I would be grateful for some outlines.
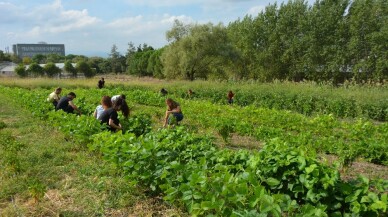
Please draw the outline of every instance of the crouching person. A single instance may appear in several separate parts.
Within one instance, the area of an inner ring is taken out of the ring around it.
[[[74,113],[74,109],[75,110],[81,115],[81,112],[77,106],[73,103],[73,99],[77,98],[76,97],[76,95],[74,92],[70,92],[70,93],[60,99],[56,107],[56,110],[62,110],[68,113]]]
[[[109,96],[105,96],[103,97],[107,99],[102,99],[102,105],[104,109],[104,111],[100,116],[98,119],[101,121],[101,124],[105,124],[107,125],[109,130],[113,132],[117,131],[122,130],[122,127],[118,118],[118,110],[119,112],[122,108],[123,104],[123,99],[119,99],[112,104],[111,98]]]
[[[163,127],[166,127],[168,123],[168,125],[172,125],[174,124],[179,125],[179,122],[183,120],[183,115],[182,111],[180,107],[180,104],[176,102],[170,98],[169,98],[167,99],[166,100],[167,110],[165,116],[164,124]]]

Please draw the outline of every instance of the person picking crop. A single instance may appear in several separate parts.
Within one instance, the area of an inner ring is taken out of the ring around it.
[[[180,121],[182,121],[184,117],[179,103],[176,102],[170,98],[167,98],[166,100],[167,110],[165,114],[165,118],[163,127],[165,127],[168,125],[166,124],[171,125],[176,123],[178,125]]]

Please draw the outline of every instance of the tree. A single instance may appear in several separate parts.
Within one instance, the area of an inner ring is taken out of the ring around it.
[[[37,54],[32,57],[32,61],[39,64],[43,64],[46,63],[46,56],[42,54]]]
[[[85,77],[90,78],[94,76],[95,74],[95,73],[89,65],[84,61],[79,61],[81,62],[77,62],[76,67],[76,68],[78,72],[79,73],[83,73]]]
[[[163,48],[162,48],[152,52],[149,58],[148,57],[147,72],[149,72],[153,76],[157,78],[164,78],[163,70],[163,66],[161,60],[161,56],[163,52]]]
[[[171,42],[178,41],[182,38],[188,35],[190,27],[189,25],[185,25],[180,21],[176,19],[175,18],[174,23],[172,29],[166,32],[166,37],[167,41]]]
[[[44,71],[43,67],[42,67],[37,63],[33,62],[35,63],[31,63],[29,66],[27,71],[32,75],[35,76],[42,76],[44,75]]]
[[[103,61],[104,63],[104,58],[98,57],[90,57],[87,62],[90,66],[90,67],[95,69],[97,74],[99,74],[103,73],[102,68],[101,70],[100,65]]]
[[[25,57],[22,59],[22,63],[25,65],[27,65],[31,64],[32,60],[30,57]]]
[[[15,71],[18,76],[23,77],[27,77],[28,75],[28,73],[25,66],[23,64],[19,64],[16,68],[15,66]]]
[[[186,79],[193,80],[196,78],[202,78],[206,79],[211,73],[218,73],[224,71],[223,63],[231,58],[233,51],[234,50],[229,41],[227,35],[226,28],[220,24],[215,26],[210,23],[203,25],[194,25],[189,27],[189,34],[171,43],[162,54],[162,63],[164,67],[164,73],[167,78],[174,78],[178,77]]]
[[[116,45],[114,44],[111,49],[111,51],[109,55],[111,64],[111,70],[112,72],[117,74],[117,73],[121,72],[121,65],[119,60],[120,58],[120,54]]]
[[[50,62],[48,63],[43,67],[45,72],[48,77],[54,77],[54,76],[59,74],[61,73],[61,69],[56,66],[55,64],[56,63]]]
[[[47,62],[51,62],[56,63],[64,62],[65,58],[65,57],[55,53],[51,54],[48,54],[46,60]]]
[[[72,77],[76,78],[77,76],[77,71],[70,60],[67,60],[64,65],[64,70],[69,73],[70,73]]]

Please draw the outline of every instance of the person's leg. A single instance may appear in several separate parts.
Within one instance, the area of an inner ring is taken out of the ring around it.
[[[181,113],[174,113],[174,116],[176,120],[176,125],[179,125],[179,122],[183,120],[183,114]]]

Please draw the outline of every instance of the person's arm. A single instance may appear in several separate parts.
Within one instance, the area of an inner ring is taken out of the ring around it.
[[[173,112],[168,110],[167,110],[165,114],[164,124],[163,127],[166,127],[167,126],[169,114]]]
[[[120,130],[122,129],[122,127],[120,123],[117,125],[115,124],[113,119],[110,118],[109,121],[109,126],[110,126],[115,129]]]
[[[69,105],[81,115],[81,112],[76,105],[73,105],[75,104],[71,101],[69,101]]]
[[[171,110],[170,113],[180,113],[181,111],[181,110],[180,106],[177,106],[177,107]]]
[[[96,108],[93,114],[94,117],[97,118],[97,110]]]

